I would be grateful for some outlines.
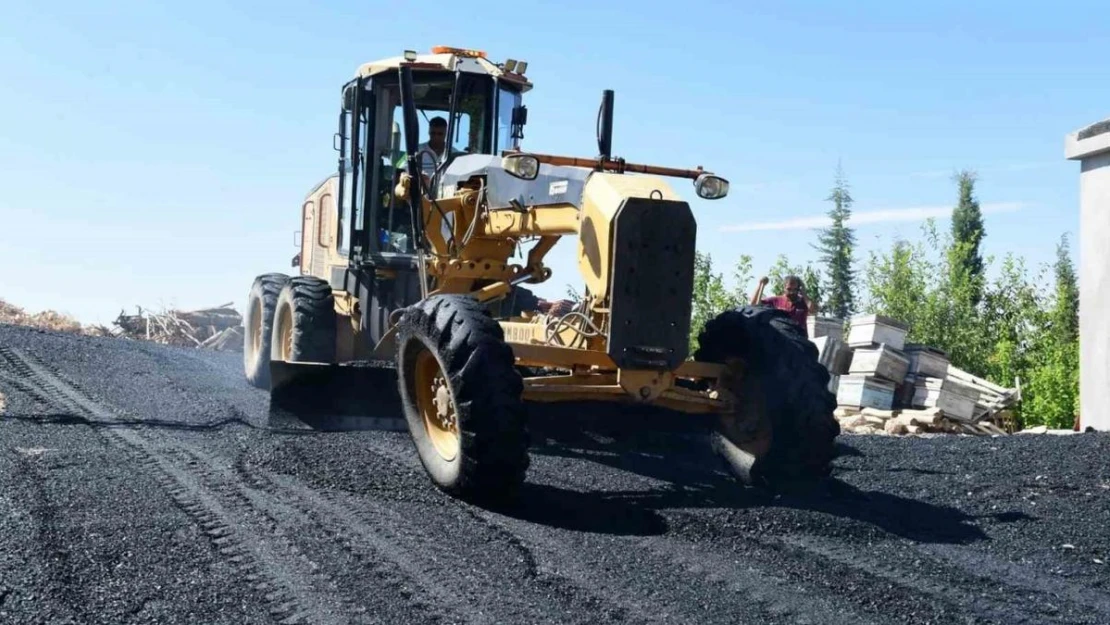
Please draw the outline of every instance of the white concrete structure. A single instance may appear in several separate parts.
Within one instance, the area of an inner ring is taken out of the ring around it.
[[[1080,301],[1080,429],[1092,428],[1110,432],[1110,313],[1110,118],[1066,136],[1065,158],[1081,161],[1080,190],[1080,260],[1079,277]]]

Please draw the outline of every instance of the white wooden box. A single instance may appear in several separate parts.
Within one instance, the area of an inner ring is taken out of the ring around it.
[[[942,379],[946,378],[949,364],[949,360],[946,353],[936,348],[918,344],[907,344],[904,350],[909,359],[909,372],[919,376]]]
[[[881,344],[876,347],[861,347],[854,349],[849,372],[853,374],[862,374],[882,378],[897,384],[903,382],[908,372],[909,364],[909,359],[904,353],[886,344]]]
[[[891,318],[880,315],[860,315],[852,318],[847,343],[853,347],[886,344],[897,350],[903,349],[908,331],[908,326]]]
[[[915,390],[913,398],[913,406],[917,408],[927,408],[936,407],[941,409],[945,416],[958,420],[968,422],[973,421],[977,402],[979,398],[979,391],[967,385],[958,383],[951,379],[943,379],[924,377],[919,377],[915,385]]]
[[[811,315],[807,317],[807,326],[809,337],[812,339],[820,337],[828,337],[843,341],[844,337],[844,320],[840,318]]]
[[[863,408],[868,407],[883,410],[890,410],[893,405],[893,399],[895,384],[889,381],[869,376],[851,374],[839,376],[837,391],[837,405]]]
[[[839,339],[829,336],[824,336],[810,339],[818,349],[819,360],[831,374],[847,373],[848,364],[851,358],[851,349]]]

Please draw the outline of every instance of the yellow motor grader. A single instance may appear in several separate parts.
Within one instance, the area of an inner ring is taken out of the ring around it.
[[[301,275],[265,274],[254,279],[247,308],[244,359],[247,379],[275,396],[304,375],[337,374],[358,363],[378,362],[395,369],[401,407],[422,464],[436,486],[463,499],[511,495],[524,480],[529,463],[528,405],[532,402],[601,401],[663,408],[680,420],[698,415],[709,420],[715,449],[744,484],[768,486],[811,481],[829,474],[838,428],[826,372],[814,346],[783,312],[757,306],[725,311],[705,325],[694,353],[689,355],[696,234],[694,213],[666,179],[690,179],[698,197],[714,201],[728,194],[728,181],[708,171],[635,164],[612,155],[613,91],[604,91],[598,118],[598,157],[589,158],[532,153],[519,148],[528,113],[522,96],[532,88],[524,61],[492,62],[483,51],[438,46],[425,55],[412,52],[362,65],[343,89],[335,146],[339,170],[312,189],[303,203],[301,251],[293,260]],[[544,308],[525,286],[553,278],[544,257],[565,236],[575,237],[584,295],[569,306]]]

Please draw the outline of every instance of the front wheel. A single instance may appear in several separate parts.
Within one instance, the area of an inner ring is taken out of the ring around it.
[[[761,306],[746,306],[720,314],[708,322],[700,335],[695,360],[725,364],[725,371],[717,385],[736,399],[735,412],[720,415],[712,438],[714,447],[741,481],[749,485],[773,489],[809,484],[830,474],[840,427],[835,418],[836,398],[828,389],[829,372],[820,364],[816,347],[785,312]]]
[[[502,328],[475,299],[461,295],[435,295],[405,310],[397,325],[397,368],[399,389],[408,426],[422,463],[434,483],[444,491],[464,499],[497,500],[513,496],[523,481],[529,464],[529,440],[522,397],[523,383],[511,348],[504,340]]]

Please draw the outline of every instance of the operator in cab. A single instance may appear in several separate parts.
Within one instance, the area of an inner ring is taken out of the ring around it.
[[[429,133],[428,140],[418,145],[417,152],[420,158],[421,169],[425,177],[425,182],[429,181],[438,163],[444,158],[447,148],[447,139],[448,123],[443,117],[436,116],[429,121]],[[407,154],[402,154],[395,166],[400,170],[406,169]],[[452,147],[451,154],[457,156],[465,153]],[[438,160],[434,160],[424,151],[429,150],[435,154]]]
[[[784,295],[763,298],[757,301],[754,296],[751,305],[759,304],[772,307],[786,312],[790,317],[802,330],[808,339],[807,315],[817,313],[817,304],[806,296],[804,283],[798,276],[789,275],[784,278]],[[763,277],[760,281],[761,286],[766,286],[769,281],[769,277]]]

